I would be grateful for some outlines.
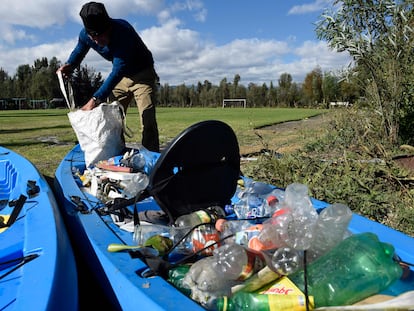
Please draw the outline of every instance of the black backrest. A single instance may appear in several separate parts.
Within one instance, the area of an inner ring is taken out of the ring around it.
[[[237,181],[240,176],[240,156],[237,138],[231,127],[221,121],[210,120],[197,123],[189,127],[176,137],[162,153],[151,173],[148,190],[162,209],[169,217],[171,224],[178,216],[215,205],[223,206],[229,204],[237,186]]]

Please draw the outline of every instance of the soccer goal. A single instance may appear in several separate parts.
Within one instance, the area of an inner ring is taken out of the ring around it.
[[[223,99],[222,108],[229,107],[239,107],[246,108],[246,99]]]

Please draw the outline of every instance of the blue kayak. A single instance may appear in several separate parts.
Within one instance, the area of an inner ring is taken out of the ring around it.
[[[0,310],[76,310],[78,306],[78,287],[75,260],[69,238],[52,191],[46,180],[29,160],[6,148],[0,146]]]
[[[133,233],[120,227],[108,211],[109,207],[87,188],[79,177],[86,169],[83,150],[77,144],[62,160],[55,173],[55,193],[72,239],[95,279],[114,309],[125,310],[134,310],[138,308],[145,310],[203,310],[202,306],[185,295],[160,275],[147,275],[143,272],[148,270],[148,263],[133,251],[108,252],[108,246],[112,244],[135,245]],[[189,128],[174,139],[160,155],[150,173],[149,184],[146,193],[133,201],[127,199],[121,205],[134,215],[134,226],[136,212],[142,213],[162,211],[167,216],[167,224],[192,209],[196,210],[215,205],[224,205],[234,200],[236,194],[237,182],[240,177],[240,159],[237,141],[231,130],[220,122],[204,121]],[[358,215],[354,213],[349,228],[352,233],[371,232],[376,233],[381,241],[391,243],[401,260],[410,263],[414,263],[414,238]],[[414,272],[410,266],[410,279],[396,282],[387,289],[387,294],[395,296],[414,289]],[[319,212],[330,204],[312,199],[315,209]]]

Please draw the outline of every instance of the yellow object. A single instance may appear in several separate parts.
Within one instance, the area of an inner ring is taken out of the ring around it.
[[[303,292],[287,277],[283,276],[269,286],[266,286],[265,288],[258,291],[261,294],[270,294],[289,295],[300,295],[304,296]]]
[[[0,217],[3,223],[5,224],[7,223],[10,216],[11,215],[0,215]],[[7,228],[8,230],[8,227],[2,227],[4,228],[0,228],[0,233],[4,232]]]
[[[107,250],[110,252],[117,252],[125,250],[130,250],[135,249],[142,248],[142,245],[128,245],[113,243],[112,243],[108,245]]]

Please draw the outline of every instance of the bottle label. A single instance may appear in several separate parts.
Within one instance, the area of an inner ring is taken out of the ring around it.
[[[306,298],[302,295],[274,295],[270,294],[268,297],[268,305],[270,311],[282,311],[286,310],[297,311],[307,311],[306,304]],[[314,301],[312,296],[309,296],[309,310],[314,310]]]
[[[207,226],[202,226],[194,230],[192,235],[192,239],[193,251],[196,252],[201,250],[206,247],[208,247],[203,251],[201,253],[210,257],[213,253],[214,249],[218,248],[220,245],[219,243],[215,244],[220,240],[220,235],[218,231],[206,225]]]
[[[288,295],[293,295],[298,296],[300,295],[304,296],[303,292],[287,277],[285,276],[279,279],[275,282],[269,287],[261,291],[260,290],[260,294],[269,294]]]
[[[258,236],[262,228],[262,225],[260,224],[256,224],[258,225],[254,225],[244,230],[237,232],[236,231],[235,238],[236,243],[244,246],[248,246],[250,241],[251,240],[255,237]]]
[[[196,211],[195,213],[199,219],[200,219],[201,223],[209,223],[211,222],[211,218],[207,212],[203,210],[198,210],[200,211]]]
[[[247,264],[244,266],[242,271],[238,279],[240,281],[246,280],[248,278],[258,271],[265,267],[265,262],[263,257],[260,253],[250,250],[246,249],[247,257],[248,257]]]

